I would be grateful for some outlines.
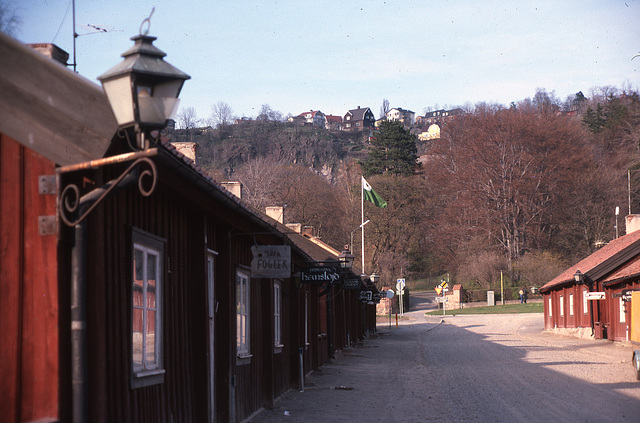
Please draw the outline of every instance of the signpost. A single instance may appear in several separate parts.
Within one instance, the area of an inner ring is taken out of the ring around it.
[[[403,306],[403,292],[406,285],[405,280],[404,278],[398,278],[397,281],[396,288],[398,292],[399,298],[399,305],[400,315],[403,316],[404,307]]]

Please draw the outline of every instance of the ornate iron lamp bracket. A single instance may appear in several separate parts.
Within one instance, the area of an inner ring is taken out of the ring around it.
[[[157,169],[155,163],[148,157],[138,154],[124,155],[59,169],[58,173],[64,173],[76,170],[93,169],[134,159],[134,160],[121,175],[105,184],[81,196],[78,185],[71,183],[65,186],[60,196],[59,205],[61,220],[67,225],[71,227],[80,223],[104,200],[114,193],[129,186],[137,181],[138,188],[143,197],[148,197],[154,192],[157,179]],[[149,166],[141,171],[140,165]]]

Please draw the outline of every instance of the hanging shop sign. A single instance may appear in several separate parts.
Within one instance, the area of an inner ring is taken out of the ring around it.
[[[290,278],[291,274],[291,250],[290,246],[276,245],[259,245],[251,247],[252,255],[251,267],[252,277],[259,278]]]
[[[359,290],[361,286],[361,282],[359,277],[348,277],[344,279],[344,289],[357,290]]]
[[[372,295],[373,295],[372,291],[361,291],[359,294],[359,299],[362,301],[372,301]]]
[[[339,267],[325,266],[319,266],[317,267],[311,267],[302,269],[300,273],[301,275],[301,282],[304,283],[317,284],[332,283],[336,284],[340,282],[341,278],[340,269]]]

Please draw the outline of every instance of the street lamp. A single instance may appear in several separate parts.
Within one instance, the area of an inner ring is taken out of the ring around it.
[[[374,273],[370,275],[370,279],[373,284],[377,286],[377,282],[380,280],[380,276],[376,273],[374,271]]]
[[[354,232],[361,228],[370,222],[370,220],[366,220],[366,221],[360,224],[357,228],[352,231],[351,230],[350,239],[350,243],[351,249],[353,246],[353,236]]]
[[[344,249],[338,257],[338,259],[340,263],[342,269],[348,270],[352,268],[354,262],[355,256],[351,253],[349,249],[349,245],[345,245]]]
[[[156,38],[142,33],[131,38],[134,42],[134,46],[122,54],[123,61],[98,77],[102,84],[115,116],[120,129],[124,129],[128,141],[127,129],[133,128],[136,135],[136,145],[129,144],[133,150],[145,150],[151,147],[150,140],[150,132],[166,127],[167,121],[175,116],[179,102],[178,96],[184,83],[190,76],[179,70],[162,59],[166,54],[152,44]]]
[[[574,279],[576,283],[580,285],[584,283],[584,277],[585,275],[579,270],[578,269],[574,275]]]

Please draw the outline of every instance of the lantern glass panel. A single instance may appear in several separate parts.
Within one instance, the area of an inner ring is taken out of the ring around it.
[[[104,89],[117,121],[118,125],[122,127],[134,125],[134,115],[133,98],[131,84],[131,79],[129,75],[123,75],[123,76],[104,81],[102,81]]]

